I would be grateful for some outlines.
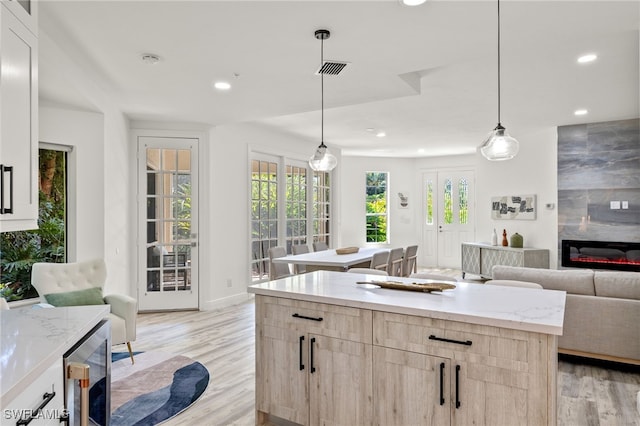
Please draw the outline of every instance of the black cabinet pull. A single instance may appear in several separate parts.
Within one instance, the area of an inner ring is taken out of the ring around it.
[[[24,419],[17,420],[16,426],[20,426],[27,425],[32,421],[37,418],[43,408],[54,398],[56,394],[54,391],[50,393],[43,393],[43,402],[36,409],[32,411],[28,418]]]
[[[456,409],[460,407],[461,403],[459,397],[459,377],[460,369],[461,369],[460,365],[456,365],[455,383],[456,387],[455,395],[456,401]]]
[[[0,214],[13,214],[13,166],[5,166],[0,163]],[[5,197],[4,191],[5,187],[4,180],[4,176],[7,171],[9,174],[9,206],[11,207],[6,208],[4,207]]]
[[[440,366],[440,405],[444,405],[445,401],[444,396],[444,373],[445,363],[441,363]]]
[[[316,317],[318,318],[299,315],[298,313],[294,313],[292,316],[292,317],[297,318],[309,320],[321,322],[319,321],[323,321],[323,318],[321,317]]]
[[[316,340],[315,338],[311,338],[310,343],[310,372],[313,373],[317,370],[315,368],[314,365],[314,344]]]
[[[445,338],[441,338],[434,335],[429,335],[429,340],[443,341],[444,342],[452,343],[470,346],[472,345],[472,341],[468,340],[464,341],[449,339]]]
[[[304,370],[303,357],[303,348],[304,336],[300,336],[299,339],[299,368],[300,370]]]

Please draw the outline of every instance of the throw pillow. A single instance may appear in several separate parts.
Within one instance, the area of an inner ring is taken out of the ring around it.
[[[104,304],[102,289],[98,287],[92,288],[67,292],[55,293],[45,295],[44,297],[48,303],[56,307],[87,305],[95,305]]]

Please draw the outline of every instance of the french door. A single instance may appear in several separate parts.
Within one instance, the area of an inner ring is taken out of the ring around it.
[[[138,136],[138,163],[139,243],[139,256],[140,262],[138,282],[139,310],[144,311],[190,309],[198,309],[198,251],[197,238],[198,234],[197,205],[198,183],[197,158],[198,139]]]
[[[420,252],[421,265],[433,267],[461,268],[461,243],[467,241],[474,241],[475,236],[474,197],[474,172],[469,170],[450,170],[442,171],[427,172],[423,174],[423,227],[422,244]]]

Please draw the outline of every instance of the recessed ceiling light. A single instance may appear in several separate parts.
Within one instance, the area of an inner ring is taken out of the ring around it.
[[[366,128],[365,130],[368,132],[372,132],[376,129],[372,128]]]
[[[156,64],[160,61],[160,57],[157,55],[149,53],[145,53],[141,55],[141,60],[146,63],[152,65]]]
[[[591,62],[597,59],[597,55],[595,54],[585,54],[587,55],[580,56],[578,59],[578,63],[586,63]]]
[[[426,152],[426,149],[422,148],[420,148],[419,150],[418,148],[418,153],[422,154]]]
[[[376,133],[376,136],[380,138],[385,137],[386,135],[386,133],[382,131],[380,131]]]
[[[401,0],[401,2],[403,5],[410,6],[415,6],[420,5],[426,2],[426,0]]]
[[[231,84],[225,81],[219,81],[214,83],[214,87],[218,90],[228,90],[231,88]]]
[[[578,116],[585,115],[588,113],[588,110],[584,109],[579,109],[575,111],[574,110],[574,115]]]

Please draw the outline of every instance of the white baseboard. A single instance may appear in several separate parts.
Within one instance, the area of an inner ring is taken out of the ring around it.
[[[218,299],[208,301],[201,303],[200,310],[206,311],[219,309],[238,304],[245,302],[253,298],[253,294],[245,293],[238,294]]]

